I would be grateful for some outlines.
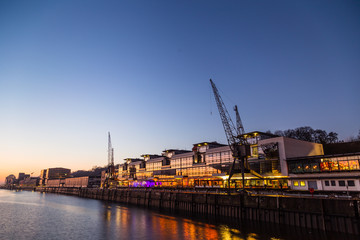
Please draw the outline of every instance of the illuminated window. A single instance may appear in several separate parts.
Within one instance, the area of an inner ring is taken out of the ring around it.
[[[312,168],[312,172],[320,172],[319,168],[319,164],[317,163],[313,163],[311,164]]]
[[[293,185],[296,187],[300,186],[299,185],[299,182],[298,181],[294,181]]]
[[[359,161],[357,160],[351,160],[347,163],[349,163],[349,169],[352,170],[358,170],[360,169],[359,165]]]
[[[253,146],[252,149],[252,156],[253,156],[257,157],[258,155],[258,150],[257,146]]]
[[[348,161],[339,161],[339,167],[341,171],[348,170],[349,170],[349,165]]]
[[[330,170],[330,166],[329,162],[321,162],[320,165],[321,171],[329,171]]]
[[[300,186],[302,187],[306,186],[305,181],[300,181]]]
[[[339,170],[339,166],[337,161],[331,161],[330,163],[331,171],[338,171]]]
[[[302,164],[300,163],[299,162],[296,166],[296,168],[294,170],[295,173],[299,173],[303,172]]]

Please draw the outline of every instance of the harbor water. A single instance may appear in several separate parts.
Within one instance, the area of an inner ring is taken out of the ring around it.
[[[194,216],[177,213],[161,211],[128,205],[124,205],[110,202],[63,195],[25,191],[18,191],[0,190],[0,239],[9,240],[34,239],[38,240],[53,239],[179,239],[245,239],[249,240],[254,239],[342,239],[357,239],[350,235],[319,232],[314,232],[304,229],[273,225],[259,222],[253,223],[241,223],[227,219],[220,219],[206,218],[202,216]]]

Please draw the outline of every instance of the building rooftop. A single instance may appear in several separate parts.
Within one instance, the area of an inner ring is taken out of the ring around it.
[[[142,163],[143,162],[145,161],[140,159],[140,161],[133,161],[127,164],[130,166],[137,165],[138,165]]]
[[[147,162],[148,163],[161,161],[165,159],[165,157],[163,156],[159,156],[161,157],[149,159]]]
[[[139,161],[143,161],[143,159],[137,158],[127,158],[123,160],[133,162]]]
[[[141,155],[141,157],[153,159],[154,158],[161,157],[161,155],[153,154],[145,154]]]
[[[353,153],[360,152],[360,141],[357,141],[353,142],[349,142],[337,143],[327,144],[323,144],[324,154],[336,154]]]
[[[184,157],[188,157],[193,156],[193,152],[187,152],[185,153],[177,154],[172,157],[171,159],[174,159]]]
[[[250,138],[258,136],[276,137],[279,137],[276,135],[271,133],[267,133],[259,131],[251,131],[253,132],[249,132],[242,135],[246,138]]]
[[[230,147],[227,145],[226,145],[216,148],[209,149],[205,152],[208,153],[214,153],[216,152],[229,150],[230,152]]]
[[[173,152],[175,154],[180,154],[181,153],[192,152],[188,150],[172,149],[168,149],[163,151],[165,153]]]
[[[226,144],[221,144],[215,141],[213,142],[202,142],[193,144],[193,146],[199,146],[197,147],[204,146],[215,147],[226,146]]]

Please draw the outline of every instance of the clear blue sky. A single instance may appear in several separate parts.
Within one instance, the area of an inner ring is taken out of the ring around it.
[[[214,80],[221,92],[230,112],[234,104],[238,105],[246,131],[282,130],[304,126],[338,132],[341,140],[356,135],[360,128],[360,1],[208,1],[27,1],[4,1],[0,1],[0,169],[0,182],[5,175],[21,171],[38,173],[43,168],[62,166],[75,170],[88,169],[95,165],[106,165],[107,131],[112,133],[116,164],[126,157],[137,157],[145,153],[159,154],[167,148],[190,148],[193,143],[204,141],[226,141],[216,106],[210,91],[209,78]]]

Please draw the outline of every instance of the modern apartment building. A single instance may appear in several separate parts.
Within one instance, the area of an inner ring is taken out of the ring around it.
[[[47,181],[49,180],[58,179],[63,179],[71,176],[71,169],[63,168],[57,167],[59,168],[50,168],[41,170],[40,177],[39,185],[42,186],[43,186],[47,185]]]
[[[127,158],[124,163],[119,166],[118,173],[119,185],[132,187],[141,186],[193,187],[228,187],[228,182],[229,170],[234,160],[229,146],[215,142],[203,142],[194,144],[191,151],[187,150],[169,149],[163,151],[161,155],[144,154],[139,158]],[[250,146],[250,151],[247,161],[248,166],[262,176],[261,178],[248,172],[245,173],[245,186],[247,187],[288,188],[289,176],[287,163],[287,159],[297,157],[323,155],[323,149],[321,144],[307,142],[283,137],[279,137],[271,134],[260,132],[251,132],[244,135]],[[236,162],[234,168],[235,174],[231,177],[230,187],[242,187],[242,179],[239,162]]]

